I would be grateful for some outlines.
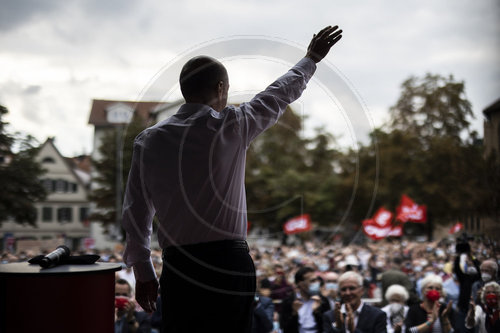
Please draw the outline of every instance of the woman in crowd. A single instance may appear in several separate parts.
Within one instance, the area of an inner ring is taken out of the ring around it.
[[[449,301],[448,305],[442,304],[439,300],[443,295],[442,277],[434,274],[430,274],[421,281],[421,293],[423,296],[423,302],[410,306],[405,322],[406,329],[406,333],[424,333],[428,332],[437,333],[449,333],[454,332],[454,314],[451,306],[453,302]]]
[[[386,313],[387,317],[387,333],[395,333],[404,332],[405,330],[404,320],[408,312],[409,308],[406,304],[409,297],[409,293],[403,286],[396,284],[393,285],[389,286],[384,296],[388,303],[390,303],[381,309]]]
[[[500,332],[500,321],[499,317],[500,313],[500,285],[495,282],[488,282],[483,288],[481,292],[481,298],[482,306],[479,305],[475,306],[472,300],[466,319],[466,327],[470,332],[474,332],[475,327],[475,332],[482,333],[495,333]]]

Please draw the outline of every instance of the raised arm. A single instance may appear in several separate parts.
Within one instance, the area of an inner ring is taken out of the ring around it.
[[[240,120],[243,131],[243,139],[247,147],[252,140],[265,130],[276,123],[285,110],[288,105],[300,97],[306,86],[316,69],[316,64],[324,58],[328,53],[333,45],[338,42],[342,36],[342,30],[338,30],[338,26],[330,27],[330,26],[323,29],[313,36],[305,56],[290,70],[270,85],[262,92],[258,94],[248,103],[243,103],[239,106],[244,114]]]

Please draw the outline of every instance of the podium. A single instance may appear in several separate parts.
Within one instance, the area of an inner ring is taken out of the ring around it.
[[[21,332],[114,332],[114,306],[115,272],[121,269],[121,265],[112,263],[97,263],[89,265],[63,265],[45,269],[38,266],[25,262],[17,263],[0,264],[0,333]]]

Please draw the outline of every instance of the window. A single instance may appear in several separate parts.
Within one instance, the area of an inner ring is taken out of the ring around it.
[[[88,221],[89,211],[89,207],[80,207],[80,222],[86,222]]]
[[[51,193],[54,192],[54,184],[52,180],[48,179],[43,179],[42,181],[42,185],[45,189],[47,193]]]
[[[51,222],[53,218],[53,211],[52,207],[42,207],[42,222]]]
[[[46,157],[42,159],[42,163],[55,163],[55,160],[51,157]]]
[[[76,193],[78,189],[78,185],[75,183],[70,183],[71,192]]]
[[[58,179],[55,183],[55,191],[59,193],[64,193],[68,192],[68,182],[64,180]]]
[[[70,207],[61,207],[60,209],[59,207],[57,214],[58,222],[63,223],[71,223],[73,219],[72,215],[72,208]]]

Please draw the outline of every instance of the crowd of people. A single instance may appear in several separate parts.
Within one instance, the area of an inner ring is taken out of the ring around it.
[[[500,291],[498,271],[500,252],[496,252],[496,244],[472,240],[464,246],[450,240],[436,242],[387,241],[362,245],[345,246],[341,243],[328,243],[307,241],[300,245],[264,246],[250,243],[250,252],[256,267],[257,280],[253,324],[253,332],[375,332],[500,332],[499,305]],[[116,332],[159,332],[161,325],[161,299],[158,298],[157,311],[151,315],[142,311],[133,298],[135,282],[133,271],[124,265],[116,274]],[[89,251],[100,256],[100,261],[122,263],[122,253],[118,250]],[[28,260],[34,254],[28,253],[2,253],[2,263]],[[161,276],[162,254],[160,250],[152,250],[152,257],[157,276]]]

